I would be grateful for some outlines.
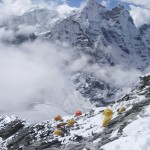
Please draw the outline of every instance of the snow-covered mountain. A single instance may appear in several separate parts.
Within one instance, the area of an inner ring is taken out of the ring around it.
[[[140,33],[145,41],[149,44],[150,44],[150,25],[149,24],[145,24],[141,26],[139,30],[140,30]]]
[[[149,150],[150,148],[149,142],[150,130],[150,74],[148,74],[140,78],[140,81],[136,87],[131,92],[115,102],[106,107],[96,108],[78,117],[73,116],[63,116],[63,121],[54,121],[56,120],[47,121],[37,124],[29,124],[25,123],[25,121],[14,116],[10,117],[8,116],[4,116],[0,117],[0,148],[4,150],[13,150],[17,149],[26,150],[56,150],[60,149],[65,150],[118,150],[118,149],[123,150],[131,149],[142,150]],[[66,123],[70,119],[74,119],[76,123],[68,128],[66,124],[62,127],[64,134],[63,136],[57,136],[53,134],[58,124]],[[102,123],[104,119],[104,116],[101,112],[107,108],[111,109],[113,112],[113,116],[110,122],[106,127],[102,127]],[[122,113],[118,113],[117,110],[123,107],[126,109]]]
[[[84,6],[69,14],[65,15],[61,15],[55,10],[49,10],[46,8],[36,8],[29,11],[20,16],[14,16],[8,22],[8,20],[1,24],[1,27],[5,27],[9,29],[13,29],[16,35],[14,40],[12,42],[17,44],[29,39],[33,40],[37,38],[44,39],[48,41],[57,41],[64,42],[70,45],[75,49],[75,53],[76,57],[83,55],[88,57],[87,66],[98,66],[97,71],[106,66],[111,68],[119,65],[126,70],[134,69],[138,69],[142,71],[149,66],[150,62],[150,43],[149,39],[150,35],[149,29],[149,25],[145,25],[139,29],[134,24],[134,22],[128,10],[126,10],[123,6],[119,4],[111,10],[109,10],[94,0],[87,0]],[[101,76],[101,74],[96,75],[95,70],[91,67],[91,70],[80,70],[76,71],[73,77],[73,81],[75,84],[75,88],[86,98],[90,99],[90,101],[94,101],[105,104],[105,101],[112,100],[116,97],[116,93],[123,91],[123,89],[115,84],[111,84],[115,81],[104,80]],[[32,26],[35,27],[29,32],[22,33],[21,31]],[[104,75],[110,74],[110,71]],[[21,41],[17,39],[22,39]]]

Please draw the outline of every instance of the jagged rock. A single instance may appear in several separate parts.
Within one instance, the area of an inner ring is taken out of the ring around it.
[[[77,122],[74,126],[70,127],[63,127],[70,133],[61,137],[54,137],[53,133],[57,124],[55,121],[49,122],[44,122],[40,124],[30,125],[25,126],[20,128],[16,128],[17,123],[24,125],[22,120],[15,117],[0,117],[1,137],[3,137],[3,145],[2,143],[4,149],[13,150],[19,149],[22,150],[56,150],[60,149],[65,150],[82,150],[85,148],[94,150],[101,149],[102,146],[106,144],[114,141],[120,138],[123,134],[123,130],[133,121],[137,119],[137,116],[142,115],[143,111],[150,105],[150,97],[146,97],[150,92],[146,89],[150,87],[149,80],[150,82],[150,75],[145,75],[147,76],[141,77],[139,84],[132,91],[132,92],[127,95],[117,102],[111,104],[111,108],[117,112],[117,107],[119,107],[126,103],[126,107],[132,107],[128,110],[127,110],[121,114],[119,114],[111,120],[107,126],[100,132],[92,132],[95,131],[99,128],[101,128],[99,124],[97,125],[90,120],[98,116],[97,120],[102,114],[100,113],[104,110],[99,110],[98,108],[94,109],[89,112],[78,118],[74,118]],[[142,91],[145,95],[144,94],[145,98],[139,101],[137,99]],[[117,131],[115,136],[111,138],[113,131]],[[85,137],[84,131],[88,136]],[[10,125],[13,128],[10,131]],[[86,133],[91,133],[90,136]],[[96,143],[93,142],[98,140],[98,142]],[[69,120],[67,118],[65,121]],[[4,135],[4,130],[6,135]],[[74,134],[77,132],[79,134]],[[7,139],[5,138],[7,134]],[[129,102],[132,101],[132,103]]]
[[[32,140],[33,140],[31,134],[35,133],[34,132],[32,127],[29,127],[25,128],[19,131],[18,132],[11,140],[12,141],[8,141],[7,145],[8,149],[12,150],[15,149],[20,149],[18,148],[22,145],[26,146],[30,145]]]
[[[0,117],[0,124],[4,125],[2,126],[0,126],[0,137],[5,140],[6,139],[17,132],[18,131],[24,127],[24,121],[16,117],[12,117],[10,120],[6,120],[10,118],[6,117]]]

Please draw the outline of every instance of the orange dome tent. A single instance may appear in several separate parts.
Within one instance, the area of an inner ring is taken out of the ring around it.
[[[54,131],[54,135],[61,136],[62,136],[63,133],[62,130],[57,129]]]
[[[63,120],[61,116],[59,115],[55,117],[54,120],[57,121],[62,121]]]
[[[81,116],[82,114],[82,112],[80,111],[76,111],[75,114],[75,116]]]

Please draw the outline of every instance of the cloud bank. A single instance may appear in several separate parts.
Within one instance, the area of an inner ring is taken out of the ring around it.
[[[121,0],[121,1],[129,4],[131,10],[130,11],[131,15],[133,18],[136,26],[138,27],[146,23],[148,23],[149,25],[150,21],[150,1],[148,0],[142,0],[144,1],[140,0]]]
[[[94,74],[97,79],[105,81],[105,82],[121,88],[126,92],[126,90],[131,88],[137,80],[139,76],[144,74],[138,70],[132,68],[124,69],[124,65],[120,65],[112,67],[108,66],[102,67],[96,64],[92,65],[89,65],[90,58],[82,53],[80,58],[73,59],[74,52],[73,54],[74,49],[70,47],[65,44],[60,44],[56,45],[49,42],[45,42],[38,40],[32,42],[28,42],[18,45],[4,44],[2,39],[6,39],[11,41],[14,37],[14,32],[5,28],[0,28],[0,98],[1,103],[0,108],[1,114],[13,114],[21,115],[27,118],[30,117],[30,120],[34,120],[38,121],[46,119],[51,118],[59,113],[63,115],[70,114],[77,109],[85,109],[93,107],[91,104],[85,102],[83,97],[76,91],[71,79],[74,74],[82,71],[90,74],[94,72]],[[18,0],[7,0],[2,4],[0,4],[0,18],[2,19],[9,18],[10,15],[19,15],[23,13],[27,10],[34,6],[38,6],[38,3],[34,4],[29,0],[24,1]],[[59,14],[64,14],[76,9],[68,6],[65,1],[62,5],[58,5],[54,3],[48,7],[53,7],[58,9]],[[21,34],[32,33],[36,29],[32,26],[19,25],[17,33]],[[137,18],[137,25],[141,24],[147,20],[148,16],[146,18],[142,17],[141,22],[138,22],[139,10],[135,14],[133,10],[138,8],[135,6],[131,5],[131,14]],[[150,70],[147,68],[146,73]],[[44,8],[46,6],[43,4]],[[137,9],[142,9],[140,7]],[[145,16],[147,14],[142,14]]]
[[[131,11],[130,9],[130,13],[134,20],[136,26],[138,27],[143,26],[141,25],[148,23],[146,24],[150,24],[150,9],[145,8],[132,5],[130,5]],[[150,6],[150,1],[149,4]]]
[[[50,108],[45,110],[49,112],[49,117],[54,117],[54,113],[56,115],[60,112],[63,114],[73,113],[77,109],[91,108],[89,104],[87,107],[83,97],[76,91],[72,82],[70,79],[71,72],[68,70],[67,65],[71,59],[71,55],[69,51],[67,51],[71,49],[66,47],[65,48],[57,46],[51,43],[36,41],[32,43],[28,42],[23,44],[19,46],[7,46],[1,43],[0,46],[0,72],[1,70],[0,79],[0,101],[1,99],[0,111],[6,113],[13,113],[18,114],[18,112],[22,112],[21,113],[35,110],[38,114],[40,110],[41,114],[42,114],[41,108]],[[31,117],[32,113],[27,117]],[[34,116],[31,118],[34,120]],[[58,111],[53,111],[57,109]]]

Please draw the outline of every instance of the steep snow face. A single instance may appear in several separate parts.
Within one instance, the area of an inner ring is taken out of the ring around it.
[[[145,41],[150,45],[150,25],[146,24],[145,24],[139,28],[140,33]],[[149,48],[150,50],[150,47]]]
[[[89,27],[89,23],[92,21],[93,22],[99,22],[101,18],[100,14],[101,16],[101,12],[102,13],[106,11],[106,8],[98,3],[97,4],[96,0],[88,0],[83,7],[80,8],[79,12],[75,17],[76,21],[77,19],[80,24],[81,24],[82,28],[86,28]]]
[[[149,38],[148,34],[144,35],[146,29],[144,30],[141,28],[140,32],[143,32],[142,37],[139,31],[135,26],[131,17],[128,11],[120,4],[111,10],[107,10],[105,7],[98,3],[94,0],[87,0],[84,6],[83,6],[72,15],[72,14],[64,16],[60,15],[56,10],[50,10],[46,8],[34,8],[20,16],[14,16],[13,19],[8,20],[1,25],[2,26],[14,28],[16,30],[22,25],[29,26],[33,26],[34,28],[33,32],[39,35],[40,34],[44,35],[49,38],[55,40],[65,41],[74,46],[77,46],[83,49],[87,47],[91,48],[100,59],[103,54],[103,59],[107,60],[107,59],[111,60],[111,64],[115,64],[126,63],[131,64],[135,67],[141,68],[142,69],[149,65],[149,58],[150,54],[147,50],[149,46],[148,38]],[[108,46],[114,46],[113,51],[109,52],[109,55],[104,49]],[[95,49],[98,51],[94,51]]]
[[[20,16],[15,16],[11,19],[7,20],[7,23],[5,23],[9,26],[7,27],[13,28],[11,27],[15,28],[21,26],[19,25],[34,26],[35,28],[35,30],[33,32],[37,31],[35,32],[39,33],[44,32],[51,29],[51,28],[55,22],[59,19],[59,15],[57,11],[51,10],[49,10],[45,8],[34,8],[36,9],[32,9],[29,11]]]
[[[94,1],[87,1],[86,5],[77,13],[71,17],[68,18],[67,21],[63,21],[53,28],[52,31],[55,31],[55,34],[60,35],[55,37],[50,35],[49,38],[58,39],[68,42],[73,45],[81,48],[85,53],[90,52],[90,57],[94,62],[95,64],[102,65],[107,65],[114,66],[119,64],[127,68],[131,67],[141,69],[139,70],[144,70],[144,68],[148,67],[150,63],[149,45],[145,41],[141,35],[139,31],[135,26],[133,20],[130,15],[128,11],[121,5],[117,6],[111,10],[108,10]],[[90,84],[86,82],[86,77],[90,74],[86,75],[81,73],[81,76],[77,76],[80,81],[76,84],[77,89],[85,96],[88,97],[93,101],[102,100],[101,98],[110,99],[114,99],[114,93],[119,92],[116,87],[103,90],[98,87],[95,88]],[[104,82],[94,77],[98,83]],[[79,25],[75,27],[75,23]],[[80,34],[80,37],[76,36]],[[61,27],[63,23],[63,28]],[[81,31],[80,33],[76,31]],[[89,49],[85,48],[89,47]],[[80,79],[84,79],[81,81]]]
[[[28,11],[25,13],[19,16],[12,16],[6,20],[3,20],[1,23],[1,27],[8,27],[6,28],[15,30],[19,28],[20,26],[24,26],[24,28],[30,26],[34,27],[34,31],[33,29],[32,33],[41,34],[50,31],[53,26],[54,26],[56,22],[58,22],[62,20],[68,16],[68,14],[59,14],[59,12],[57,10],[45,8],[40,8],[36,7],[38,8],[33,8]]]
[[[130,65],[142,70],[149,65],[150,61],[150,56],[148,48],[150,47],[150,43],[148,40],[149,37],[148,34],[145,34],[148,29],[143,29],[141,28],[140,32],[135,26],[131,17],[128,11],[120,4],[111,10],[108,10],[103,6],[96,2],[96,0],[88,0],[81,8],[72,14],[72,12],[69,16],[61,16],[58,12],[54,10],[50,10],[46,8],[39,8],[33,9],[20,16],[16,16],[12,19],[11,19],[4,23],[4,26],[9,26],[15,28],[15,30],[21,25],[34,26],[34,31],[37,35],[42,34],[42,37],[50,38],[52,40],[59,40],[65,42],[67,42],[73,46],[83,49],[89,47],[88,51],[92,52],[99,58],[98,61],[101,62],[100,59],[107,60],[105,63],[110,65],[119,64],[125,64]],[[109,51],[104,50],[109,46],[111,46],[113,50]]]
[[[145,68],[149,65],[149,56],[150,58],[148,47],[150,46],[145,41],[139,32],[139,31],[135,26],[133,20],[130,15],[128,11],[120,4],[111,10],[107,10],[106,8],[99,4],[95,1],[89,0],[78,12],[64,20],[59,22],[51,30],[52,34],[49,34],[49,38],[54,40],[58,40],[67,42],[72,45],[80,48],[81,49],[85,49],[85,47],[88,47],[92,50],[89,50],[97,56],[95,57],[99,57],[99,61],[103,57],[104,60],[109,60],[105,62],[110,65],[119,64],[126,64],[141,69],[141,70]],[[104,50],[109,46],[113,47],[111,51],[108,52]]]
[[[79,46],[83,48],[86,47],[90,47],[92,45],[90,40],[83,32],[78,22],[75,21],[71,19],[66,19],[64,20],[58,24],[51,30],[50,37],[51,39],[56,40],[56,39],[62,41],[66,42],[67,41],[73,46]]]
[[[116,47],[109,53],[110,57],[110,58],[114,63],[115,64],[122,64],[120,63],[127,64],[131,64],[135,67],[139,67],[144,68],[147,66],[147,61],[149,62],[148,60],[149,56],[147,48],[147,45],[144,44],[143,40],[134,24],[132,19],[129,13],[123,6],[119,5],[118,6],[114,8],[110,11],[108,11],[102,15],[103,19],[103,20],[101,24],[101,30],[102,34],[101,38],[99,38],[97,49],[102,45],[106,46],[110,45]],[[143,62],[144,58],[148,59],[147,60],[146,62]]]

